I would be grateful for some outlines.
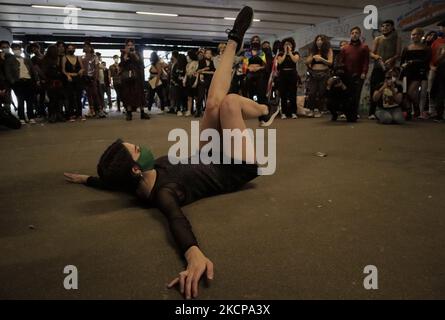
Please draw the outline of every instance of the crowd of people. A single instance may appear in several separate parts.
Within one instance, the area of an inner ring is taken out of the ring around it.
[[[386,124],[431,118],[439,122],[443,121],[445,93],[445,21],[438,24],[439,30],[426,33],[421,27],[411,31],[411,43],[404,48],[393,21],[387,20],[381,24],[381,35],[375,38],[371,49],[363,41],[360,27],[352,28],[349,41],[341,41],[339,52],[335,52],[327,36],[318,34],[304,59],[298,52],[293,38],[287,38],[271,44],[257,36],[252,37],[248,47],[233,60],[233,74],[230,92],[251,98],[261,104],[281,104],[281,117],[296,119],[301,115],[317,118],[329,112],[334,122],[340,117],[354,123],[360,118],[359,110],[364,82],[369,76],[370,82],[370,104],[368,118]],[[114,64],[108,67],[90,42],[86,41],[83,46],[83,56],[75,56],[76,45],[60,42],[49,46],[43,54],[38,43],[31,43],[24,48],[18,43],[0,42],[0,99],[2,120],[14,128],[26,123],[36,123],[36,116],[51,123],[63,121],[83,121],[89,118],[105,118],[113,106],[111,88],[115,91],[117,112],[124,112],[126,120],[131,121],[134,113],[139,110],[141,119],[150,119],[149,112],[156,101],[163,112],[188,117],[201,117],[205,108],[206,100],[212,78],[226,46],[225,42],[219,45],[216,54],[210,49],[189,50],[185,55],[173,50],[170,61],[166,61],[153,52],[150,57],[149,75],[146,80],[144,61],[133,40],[127,40],[121,54],[113,56]],[[304,95],[303,106],[297,107],[297,89],[303,88]],[[307,68],[307,73],[299,76],[297,64],[302,61]],[[12,120],[11,106],[17,110],[18,120]],[[17,105],[12,104],[11,91],[16,95]],[[372,73],[368,75],[372,63]]]

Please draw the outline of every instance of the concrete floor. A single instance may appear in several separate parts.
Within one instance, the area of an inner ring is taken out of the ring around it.
[[[209,288],[201,288],[199,299],[445,299],[445,216],[444,211],[445,179],[445,126],[431,123],[413,123],[403,126],[380,126],[368,120],[351,126],[345,123],[332,124],[326,119],[278,120],[277,173],[271,177],[260,177],[244,191],[201,201],[184,208],[205,253],[215,263],[215,280]],[[183,269],[183,263],[174,248],[163,217],[157,210],[144,208],[130,196],[93,190],[83,186],[66,184],[62,175],[66,170],[94,175],[97,160],[106,146],[119,137],[135,143],[151,145],[158,156],[168,151],[167,133],[172,127],[190,128],[189,120],[168,116],[156,116],[148,122],[138,120],[128,123],[116,117],[79,123],[26,126],[20,131],[0,131],[0,298],[123,299],[181,299],[178,291],[166,289],[165,284]],[[373,264],[379,269],[379,291],[366,291],[363,286],[363,268]],[[75,265],[79,272],[79,291],[66,291],[63,287],[65,265]],[[314,156],[318,151],[328,153],[326,159]]]

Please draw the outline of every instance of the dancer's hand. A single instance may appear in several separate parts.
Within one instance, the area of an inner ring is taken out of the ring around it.
[[[189,249],[186,253],[185,256],[188,262],[187,269],[179,274],[179,276],[169,283],[168,287],[169,289],[179,284],[181,294],[183,294],[186,299],[197,298],[198,296],[198,290],[199,282],[205,271],[208,280],[213,280],[214,276],[213,264],[201,251],[198,247],[194,246]]]
[[[69,173],[64,173],[65,180],[71,183],[80,184],[85,184],[87,181],[89,177],[88,175],[84,175]]]

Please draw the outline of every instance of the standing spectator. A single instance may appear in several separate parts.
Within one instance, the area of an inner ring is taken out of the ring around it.
[[[288,117],[292,117],[292,119],[297,119],[297,82],[298,78],[297,67],[297,62],[299,61],[300,57],[299,53],[295,51],[295,40],[292,38],[287,38],[282,41],[283,47],[277,58],[279,74],[279,79],[278,79],[280,91],[282,114],[282,119],[286,119]]]
[[[445,20],[438,24],[439,28],[438,38],[434,42],[431,47],[432,52],[431,67],[432,72],[433,70],[432,79],[433,83],[431,91],[431,97],[435,102],[436,109],[436,113],[435,122],[443,122],[444,109],[445,99],[445,32]]]
[[[247,66],[247,71],[246,82],[249,98],[256,100],[260,104],[267,104],[267,81],[268,81],[266,73],[266,57],[265,53],[261,49],[261,41],[259,36],[253,36],[251,39],[250,50],[245,53],[245,63]]]
[[[371,97],[373,94],[383,82],[385,77],[385,73],[393,68],[400,57],[401,49],[401,39],[395,29],[394,21],[390,20],[386,20],[382,24],[380,28],[382,35],[375,38],[372,51],[371,52],[371,57],[374,61],[374,65],[370,81]],[[369,120],[376,120],[375,114],[377,103],[372,98],[371,100],[369,114]]]
[[[63,69],[60,63],[57,46],[52,45],[49,46],[42,62],[42,69],[46,85],[49,101],[48,110],[49,122],[52,123],[59,121],[64,123],[65,119],[62,114],[62,109],[64,102],[65,96],[63,88],[66,78],[61,70]],[[68,103],[68,113],[70,109]],[[68,81],[68,85],[71,86],[71,85]]]
[[[309,117],[314,117],[318,118],[321,117],[321,111],[325,109],[326,85],[330,75],[329,73],[334,61],[334,55],[328,38],[324,35],[318,35],[315,39],[306,62],[309,72],[308,104],[310,111],[308,114]]]
[[[33,43],[28,45],[26,49],[28,56],[34,55],[31,59],[32,64],[35,72],[40,80],[40,85],[36,86],[33,94],[34,96],[34,103],[36,111],[36,115],[39,117],[46,117],[45,99],[46,95],[44,81],[41,80],[45,77],[44,76],[41,69],[42,67],[43,55],[41,51],[38,43]]]
[[[215,69],[217,68],[223,54],[226,47],[226,43],[220,43],[218,46],[218,55],[213,58],[213,62]]]
[[[348,87],[352,105],[351,114],[346,114],[348,122],[356,122],[358,117],[358,113],[363,85],[369,70],[370,51],[368,46],[361,41],[361,29],[357,27],[352,28],[350,33],[351,39],[350,43],[341,49],[341,64],[344,65],[345,72],[346,86]]]
[[[107,104],[110,110],[112,109],[111,88],[111,82],[109,69],[106,66],[106,62],[102,61],[99,68],[99,69],[102,75],[103,73],[103,82],[104,83],[100,82],[101,90],[101,98],[103,97],[104,99],[104,94],[106,94],[107,98]]]
[[[201,117],[203,111],[204,101],[207,97],[207,95],[215,70],[216,70],[213,63],[212,58],[213,57],[211,49],[206,49],[204,55],[204,59],[199,62],[197,74],[198,73],[199,80],[198,78],[198,84],[197,109],[194,117]]]
[[[144,92],[144,69],[143,62],[136,50],[134,40],[127,39],[125,43],[125,49],[122,50],[121,61],[119,65],[120,69],[121,91],[121,95],[124,106],[126,109],[126,121],[132,121],[132,112],[140,108],[141,114],[141,119],[147,120],[151,117],[144,112],[145,99]]]
[[[5,71],[5,63],[8,58],[12,56],[10,52],[10,45],[8,41],[0,41],[0,98],[0,107],[2,107],[9,112],[11,112],[11,88],[6,76]]]
[[[187,59],[186,74],[183,81],[184,85],[186,89],[188,99],[187,104],[187,110],[185,114],[186,117],[190,117],[192,114],[192,112],[194,101],[196,101],[197,95],[198,76],[197,71],[199,66],[198,57],[195,51],[189,50],[187,53]]]
[[[110,77],[112,81],[111,86],[115,91],[116,95],[116,99],[117,111],[121,113],[120,107],[121,109],[121,82],[119,74],[120,74],[119,59],[119,55],[115,55],[113,56],[114,64],[111,65],[109,69]]]
[[[26,101],[27,116],[30,124],[34,124],[36,123],[34,119],[34,100],[33,93],[35,84],[38,84],[38,80],[30,59],[22,57],[22,49],[20,44],[14,43],[10,46],[14,55],[8,57],[5,63],[5,75],[7,80],[11,86],[17,98],[18,104],[18,115],[21,122],[23,125],[25,122],[25,103]]]
[[[401,63],[403,69],[402,78],[406,78],[407,88],[407,105],[408,119],[412,118],[416,119],[421,115],[421,111],[419,107],[420,100],[419,99],[419,91],[422,81],[427,81],[428,77],[430,60],[431,60],[431,49],[425,44],[421,42],[424,32],[421,28],[415,28],[411,33],[411,37],[412,43],[402,50]]]
[[[74,44],[68,44],[66,51],[66,56],[62,60],[62,66],[61,64],[62,71],[65,76],[65,89],[67,104],[67,115],[72,123],[75,119],[86,120],[82,115],[82,107],[81,100],[83,88],[82,75],[83,77],[84,71],[80,56],[75,56],[75,52],[76,48]],[[57,76],[57,80],[59,79]]]
[[[105,118],[106,116],[104,112],[104,101],[100,97],[98,82],[99,72],[99,61],[98,57],[94,54],[94,50],[90,42],[86,41],[84,44],[84,48],[83,50],[85,54],[82,59],[82,61],[84,72],[84,77],[87,95],[88,95],[89,111],[86,117],[94,117]]]
[[[164,111],[165,105],[165,99],[163,88],[163,84],[162,76],[165,72],[163,63],[156,52],[152,52],[150,58],[151,64],[149,70],[150,75],[148,81],[149,85],[148,92],[148,107],[150,111],[154,102],[155,95],[157,94],[161,103],[161,110]]]
[[[183,116],[183,112],[187,107],[187,95],[186,90],[184,86],[184,80],[186,72],[187,60],[184,54],[179,54],[177,51],[172,53],[172,63],[173,61],[171,72],[171,88],[173,99],[173,106],[178,116]]]

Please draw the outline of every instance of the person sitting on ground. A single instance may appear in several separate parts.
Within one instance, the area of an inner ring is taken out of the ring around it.
[[[401,85],[397,83],[397,71],[391,70],[386,73],[384,82],[378,86],[379,89],[375,91],[372,98],[376,102],[377,106],[376,116],[380,124],[403,124],[405,121],[401,106],[403,99],[403,89]]]
[[[348,92],[348,88],[345,84],[344,73],[342,69],[338,69],[331,78],[328,79],[327,84],[326,90],[327,96],[327,108],[330,112],[332,116],[331,121],[336,122],[339,114],[345,114],[347,119],[352,119],[354,116],[351,109],[352,105]]]
[[[198,297],[198,284],[204,273],[209,280],[214,278],[213,264],[201,250],[189,222],[180,208],[203,198],[236,191],[258,176],[259,168],[255,159],[247,155],[247,151],[253,148],[252,140],[246,137],[241,145],[235,145],[232,150],[222,150],[221,157],[230,152],[233,161],[237,161],[242,164],[182,164],[172,165],[166,156],[155,160],[151,151],[147,148],[118,140],[111,145],[100,158],[97,169],[99,177],[92,177],[84,175],[65,173],[66,180],[73,183],[81,183],[93,187],[123,190],[130,192],[159,209],[167,219],[174,238],[187,263],[187,269],[169,283],[169,289],[179,284],[181,293],[188,299]],[[216,130],[221,134],[224,129],[239,131],[245,133],[247,128],[244,119],[266,116],[272,119],[279,113],[276,106],[261,105],[249,99],[233,94],[228,94],[231,82],[233,61],[236,53],[242,46],[245,33],[253,21],[253,10],[249,7],[244,7],[239,14],[228,36],[229,41],[211,83],[207,105],[201,125],[201,130],[212,129]]]

